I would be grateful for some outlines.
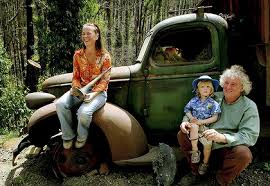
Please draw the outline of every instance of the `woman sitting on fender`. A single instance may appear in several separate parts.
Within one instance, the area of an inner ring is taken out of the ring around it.
[[[101,40],[100,30],[98,26],[92,23],[88,23],[83,25],[81,37],[84,46],[75,52],[73,59],[73,73],[72,86],[71,90],[64,94],[56,103],[56,109],[58,117],[60,121],[62,133],[63,145],[64,149],[70,149],[73,145],[73,141],[75,141],[75,148],[82,148],[85,144],[88,137],[88,131],[92,118],[93,113],[105,105],[107,98],[107,90],[110,77],[110,71],[104,74],[98,82],[91,88],[86,89],[82,88],[103,72],[112,67],[111,66],[111,58],[109,52],[102,47]],[[73,131],[73,126],[71,109],[76,106],[80,106],[77,112],[78,125],[77,128],[77,132]],[[84,94],[84,101],[76,97],[76,88],[81,88]]]

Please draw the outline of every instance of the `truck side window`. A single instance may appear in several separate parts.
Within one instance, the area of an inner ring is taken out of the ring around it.
[[[153,56],[153,59],[158,63],[169,64],[174,63],[187,62],[187,60],[182,57],[182,49],[176,48],[178,47],[170,46],[167,46],[163,47],[157,47]]]
[[[200,28],[196,29],[188,29],[180,31],[167,30],[157,36],[155,42],[154,46],[156,46],[152,53],[152,57],[153,61],[157,64],[163,65],[176,64],[180,64],[184,65],[192,62],[195,63],[199,63],[206,62],[210,60],[212,56],[212,47],[211,36],[210,31],[206,28]]]

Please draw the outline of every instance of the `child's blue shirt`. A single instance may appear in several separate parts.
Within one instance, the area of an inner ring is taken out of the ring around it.
[[[192,98],[184,108],[184,112],[186,113],[191,112],[192,116],[200,120],[209,118],[216,114],[222,113],[221,112],[220,106],[213,98],[209,97],[203,102],[202,102],[198,96],[196,96]]]

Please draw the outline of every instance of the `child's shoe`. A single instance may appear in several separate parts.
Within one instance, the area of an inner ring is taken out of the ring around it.
[[[198,172],[200,175],[204,175],[207,171],[209,165],[204,163],[202,163],[199,165]]]
[[[191,155],[191,162],[194,163],[199,163],[200,161],[200,157],[201,153],[198,149],[197,151],[190,151]]]

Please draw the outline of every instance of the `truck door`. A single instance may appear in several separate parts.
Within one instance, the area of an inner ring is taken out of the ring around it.
[[[188,100],[194,96],[191,85],[193,80],[199,76],[206,74],[214,78],[218,78],[220,73],[220,59],[218,33],[213,25],[201,22],[192,24],[188,23],[185,26],[181,25],[181,30],[177,24],[163,29],[156,34],[153,38],[150,51],[148,57],[148,65],[144,66],[145,76],[145,89],[146,93],[145,100],[145,126],[150,129],[152,135],[169,133],[173,131],[175,134],[179,129],[179,124],[181,123],[183,115],[183,107],[187,104]]]

